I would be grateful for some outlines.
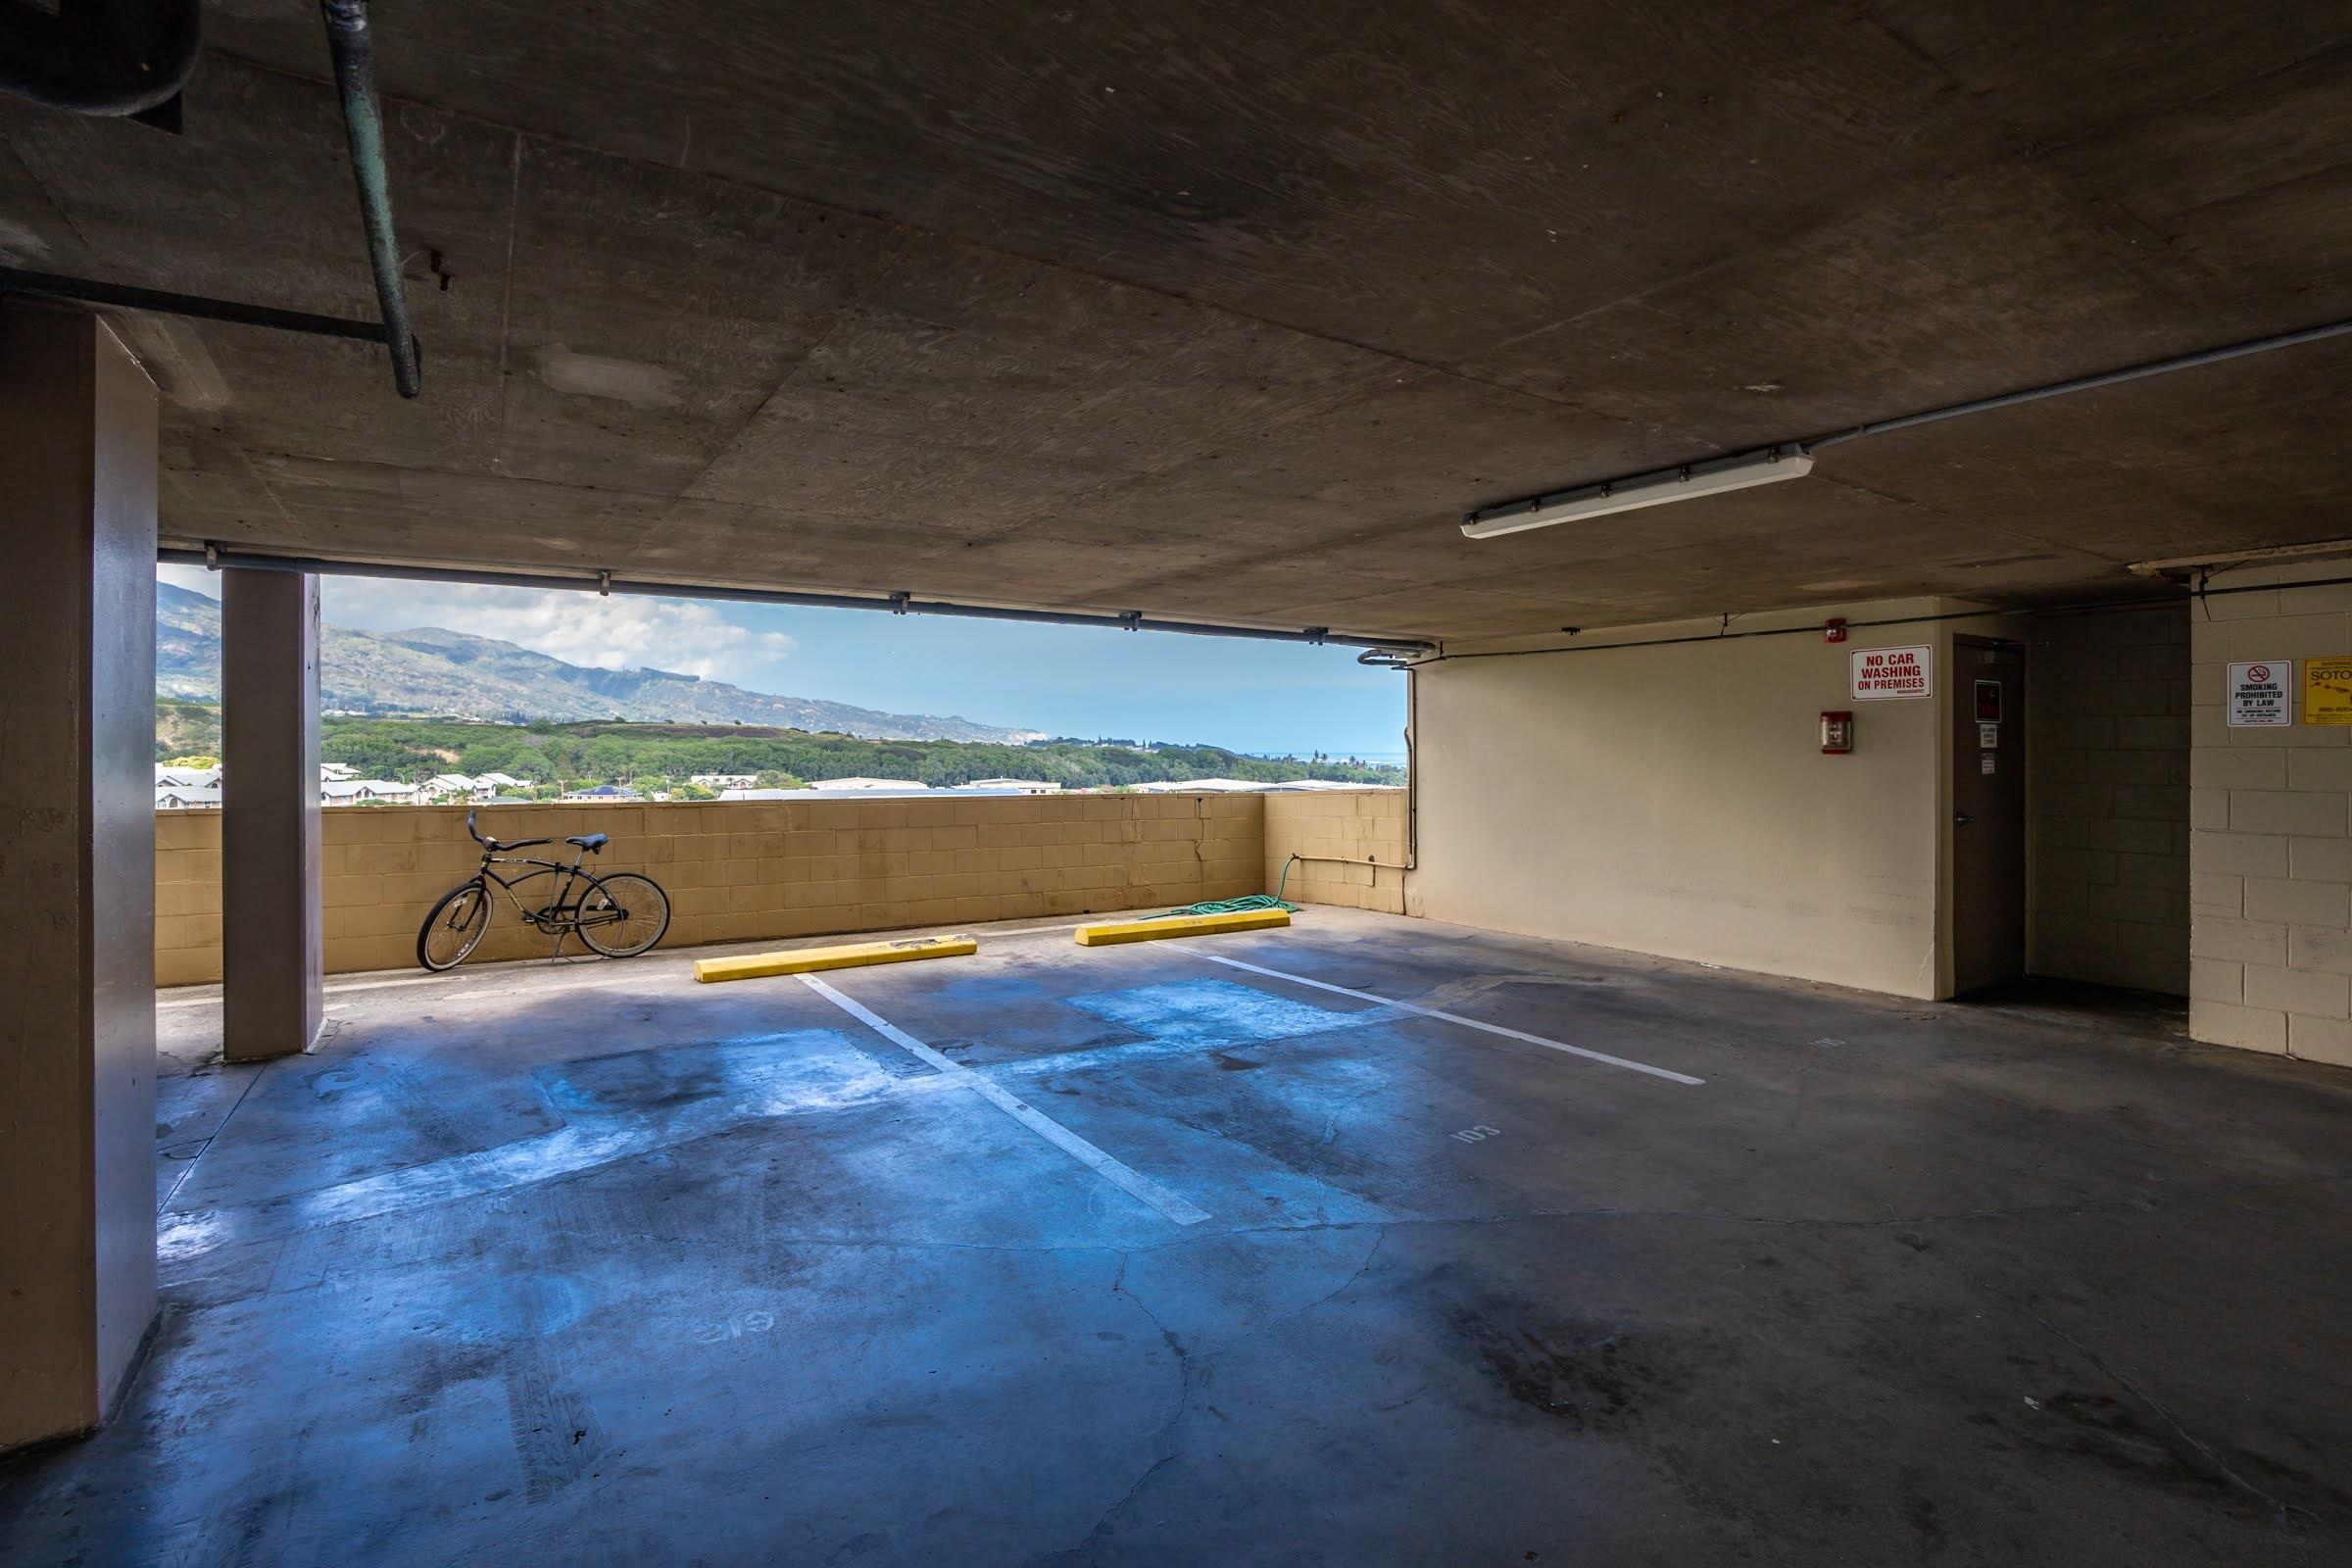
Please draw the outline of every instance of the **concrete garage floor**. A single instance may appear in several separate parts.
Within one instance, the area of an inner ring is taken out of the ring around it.
[[[2059,993],[2005,1006],[1926,1005],[1424,922],[1316,907],[1288,932],[1080,951],[1063,930],[993,936],[980,957],[827,976],[847,1006],[794,978],[698,988],[683,956],[337,980],[330,1036],[316,1054],[247,1070],[217,1065],[218,1006],[177,993],[163,1000],[164,1324],[121,1418],[95,1440],[0,1466],[0,1554],[10,1563],[2334,1563],[2352,1558],[2352,1074],[2187,1044],[2161,1007],[2101,1014]],[[1627,1058],[1691,1084],[1212,960],[1214,955]]]

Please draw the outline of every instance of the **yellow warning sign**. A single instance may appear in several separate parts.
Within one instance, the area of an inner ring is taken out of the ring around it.
[[[2302,722],[2308,725],[2352,725],[2352,658],[2315,658],[2305,661]]]

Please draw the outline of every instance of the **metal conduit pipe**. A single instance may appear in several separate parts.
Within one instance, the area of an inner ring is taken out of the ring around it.
[[[1464,518],[1465,531],[1523,516],[1559,503],[1575,503],[1578,516],[1590,517],[1719,491],[1724,485],[1689,490],[1687,494],[1658,495],[1628,505],[1594,506],[1618,489],[1657,491],[1678,477],[1687,486],[1697,475],[1746,468],[1760,475],[1768,465],[1783,463],[1792,454],[1809,461],[1780,476],[1792,479],[1809,470],[1813,454],[1859,439],[2352,335],[2352,318],[1867,422],[1807,437],[1725,455],[1719,453],[1681,464],[1482,507],[1469,512]],[[1569,520],[1568,512],[1493,531],[1482,536]]]
[[[159,563],[227,568],[256,569],[655,597],[670,597],[1080,626],[1378,649],[1423,654],[1435,652],[1433,644],[1416,639],[1364,637],[1333,633],[1321,627],[1288,630],[1152,618],[1137,612],[1112,614],[979,606],[898,595],[878,597],[623,579],[606,570],[587,577],[353,562],[321,558],[166,547],[156,552]]]
[[[0,267],[0,295],[12,294],[103,307],[143,311],[282,330],[372,342],[383,342],[384,330],[379,322],[335,318],[270,307]]]
[[[1819,435],[1797,444],[1806,454],[1856,439],[1938,421],[2109,386],[2352,334],[2352,319],[2341,319],[2306,328],[2172,357],[1857,425],[1843,430]]]
[[[92,116],[124,117],[145,114],[177,96],[193,73],[199,56],[199,0],[60,0],[54,9],[21,0],[0,0],[0,90],[56,109]]]
[[[419,350],[410,325],[391,204],[382,117],[375,86],[371,30],[367,0],[320,0],[341,103],[372,273],[399,395],[415,399],[420,391]]]

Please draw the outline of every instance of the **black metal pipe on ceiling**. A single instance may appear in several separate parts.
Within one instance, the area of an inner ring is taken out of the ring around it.
[[[20,96],[47,107],[90,116],[128,117],[152,111],[177,95],[193,73],[200,53],[198,0],[60,0],[54,10],[23,0],[0,0],[0,92]]]
[[[383,342],[385,328],[379,323],[106,282],[0,267],[0,294],[18,294],[32,298],[155,313],[368,342]]]
[[[2339,320],[2033,387],[1865,423],[1817,436],[1797,444],[1808,453],[1860,438],[2095,389],[2352,334],[2352,318]]]
[[[2352,335],[2352,318],[2342,318],[2302,328],[1853,425],[1804,438],[1726,455],[1716,454],[1684,464],[1574,486],[1576,493],[1605,490],[1670,475],[1678,466],[1688,480],[1692,469],[1776,460],[1791,449],[1806,456],[1858,439],[2116,385],[2252,356]],[[1465,523],[1477,523],[1530,512],[1568,492],[1547,492],[1474,509],[1465,514]]]
[[[1136,612],[1117,614],[982,606],[898,595],[880,597],[626,579],[603,571],[587,577],[344,561],[335,559],[168,547],[157,550],[158,563],[239,569],[255,569],[651,597],[662,597],[903,613],[1338,646],[1426,654],[1435,650],[1426,640],[1340,635],[1319,627],[1289,630],[1154,618]]]
[[[416,398],[420,389],[420,354],[411,327],[392,211],[381,108],[375,87],[371,30],[367,0],[320,0],[365,229],[369,261],[398,391],[403,398]]]

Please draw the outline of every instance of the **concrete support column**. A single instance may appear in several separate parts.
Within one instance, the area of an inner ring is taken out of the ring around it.
[[[229,569],[223,572],[222,936],[225,1056],[230,1061],[249,1061],[309,1051],[316,1041],[322,1021],[322,909],[319,748],[318,595],[317,577],[277,571]]]
[[[137,1354],[155,1313],[154,644],[158,406],[154,385],[101,318],[78,311],[0,299],[0,532],[11,554],[7,612],[0,615],[0,666],[8,671],[0,722],[0,903],[12,915],[0,955],[0,1448],[91,1431],[103,1420]]]

